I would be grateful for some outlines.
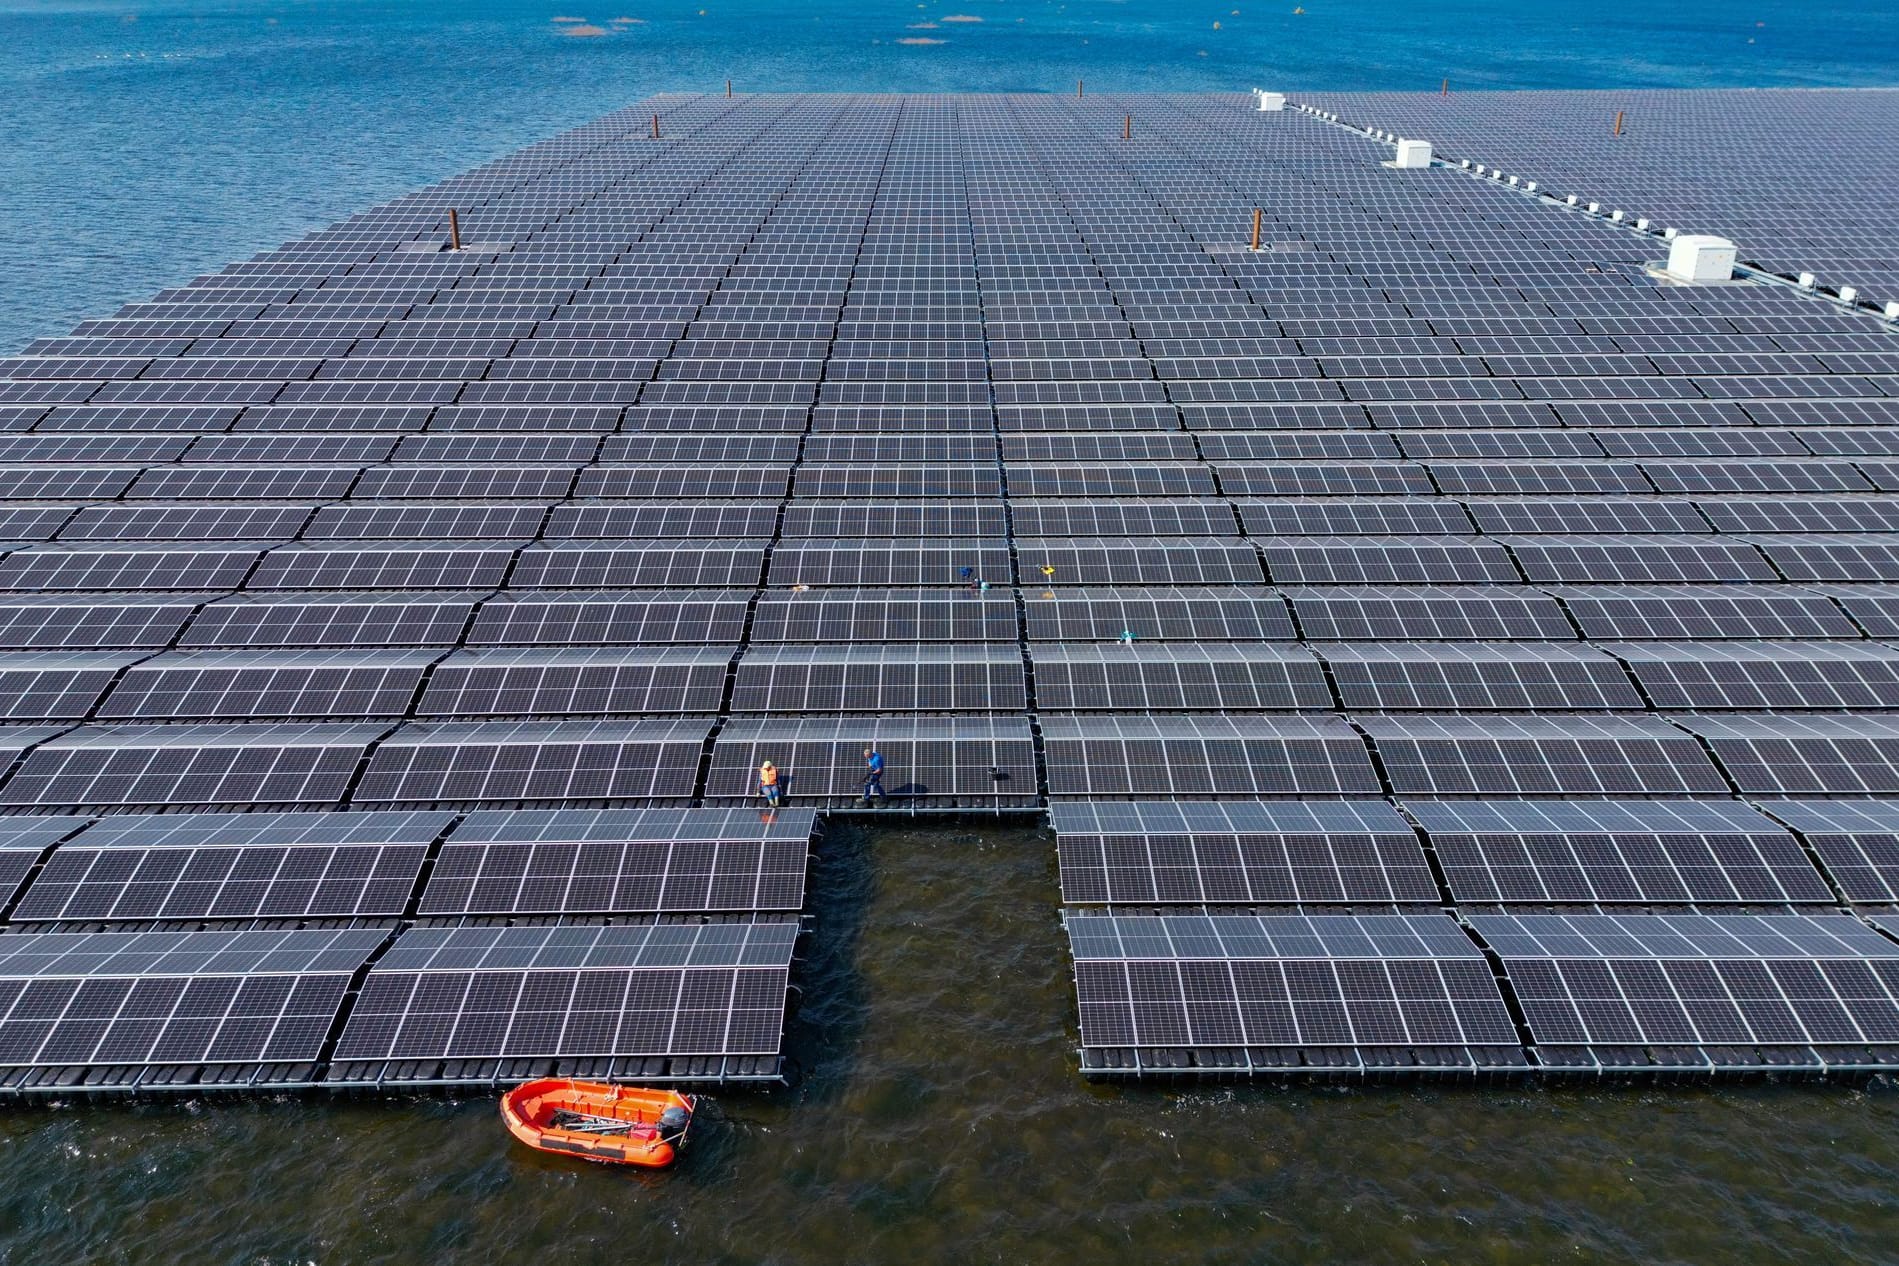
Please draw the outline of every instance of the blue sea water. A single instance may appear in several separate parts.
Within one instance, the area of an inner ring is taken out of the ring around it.
[[[1100,90],[1397,89],[1549,87],[1860,86],[1899,84],[1899,4],[1846,0],[1684,0],[1664,5],[1614,5],[1573,0],[787,0],[14,0],[0,3],[0,353],[261,249],[657,91],[785,91],[1064,91],[1081,77]]]

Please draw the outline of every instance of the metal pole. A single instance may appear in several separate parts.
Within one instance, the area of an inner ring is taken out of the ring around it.
[[[660,124],[659,117],[656,113],[652,118],[651,133],[652,139],[660,139]]]
[[[1445,78],[1442,83],[1441,90],[1441,95],[1448,96],[1448,78]]]
[[[726,85],[726,96],[728,99],[733,96],[732,81],[728,78]]]
[[[461,243],[458,215],[457,211],[451,207],[448,212],[450,243],[451,250],[461,250]]]
[[[1260,250],[1262,221],[1262,212],[1260,208],[1254,208],[1253,215],[1251,245],[1251,250],[1256,251]]]
[[[1080,98],[1083,96],[1083,81],[1078,78],[1077,85],[1077,97]]]
[[[1624,111],[1618,110],[1615,117],[1613,135],[1620,136],[1623,130]]]

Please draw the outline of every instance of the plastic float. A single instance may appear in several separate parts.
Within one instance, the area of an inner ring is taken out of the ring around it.
[[[696,1104],[695,1097],[673,1091],[560,1079],[541,1079],[520,1085],[504,1095],[500,1105],[504,1122],[515,1139],[538,1150],[599,1162],[662,1168],[672,1164],[684,1143]]]

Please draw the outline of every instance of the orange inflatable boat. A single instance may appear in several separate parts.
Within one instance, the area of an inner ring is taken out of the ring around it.
[[[539,1150],[602,1162],[661,1168],[674,1162],[691,1122],[696,1099],[673,1091],[559,1079],[543,1079],[526,1083],[504,1094],[500,1109],[506,1126],[517,1140]]]

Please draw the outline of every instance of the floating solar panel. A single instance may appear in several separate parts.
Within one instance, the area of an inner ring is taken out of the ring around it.
[[[475,608],[477,600],[463,592],[419,593],[238,594],[209,604],[192,614],[189,625],[178,639],[180,647],[270,648],[277,647],[334,648],[445,646],[454,644]]]
[[[1222,538],[1053,538],[1018,536],[1015,543],[1025,587],[1044,582],[1051,585],[1240,585],[1264,581],[1256,551],[1245,542]]]
[[[1557,534],[1596,533],[1707,534],[1713,529],[1692,504],[1684,501],[1606,497],[1570,501],[1540,497],[1533,500],[1469,499],[1462,504],[1481,530],[1495,534]]]
[[[1067,501],[1010,499],[1010,514],[1016,531],[1030,536],[1237,536],[1240,532],[1229,504],[1215,500]]]
[[[229,583],[241,582],[250,590],[426,590],[463,588],[490,589],[502,583],[517,552],[515,545],[481,541],[403,542],[387,543],[300,543],[273,549],[247,578],[241,573]]]
[[[83,817],[62,816],[42,818],[17,818],[0,820],[0,902],[11,904],[19,893],[21,886],[49,848],[72,835],[91,820]]]
[[[1827,535],[1815,532],[1792,536],[1755,536],[1734,538],[1756,546],[1779,573],[1790,581],[1870,582],[1889,581],[1899,574],[1899,545],[1880,536],[1839,534]]]
[[[1790,585],[1719,585],[1660,584],[1621,586],[1550,586],[1545,591],[1562,602],[1587,637],[1610,639],[1685,639],[1858,637],[1860,632],[1822,594]]]
[[[59,531],[61,540],[134,541],[194,539],[199,540],[250,540],[287,539],[295,536],[316,512],[309,506],[238,505],[234,506],[151,506],[115,504],[82,508]],[[32,536],[31,527],[16,523],[0,525],[9,536]]]
[[[143,652],[56,651],[0,651],[0,718],[19,721],[85,717],[121,671],[144,657]]]
[[[965,589],[843,589],[765,592],[758,600],[751,628],[753,643],[977,642],[1016,642],[1018,636],[1014,598],[1002,591],[972,591]]]
[[[1774,580],[1774,569],[1743,540],[1703,540],[1686,536],[1550,536],[1497,538],[1500,544],[1507,545],[1531,582],[1732,582]]]
[[[1713,644],[1673,642],[1604,643],[1602,648],[1626,662],[1655,708],[1803,710],[1808,709],[1885,709],[1899,705],[1899,648],[1871,642],[1781,642],[1727,641]]]
[[[1471,521],[1458,504],[1440,500],[1381,500],[1337,498],[1325,500],[1286,499],[1236,500],[1241,520],[1249,533],[1258,536],[1371,535],[1450,535],[1473,532]]]
[[[1830,902],[1831,892],[1792,836],[1756,811],[1733,801],[1407,801],[1403,807],[1428,833],[1454,897],[1465,902],[1646,903]]]
[[[1798,796],[1817,793],[1872,795],[1899,793],[1899,721],[1864,715],[1682,717],[1677,724],[1703,740],[1741,792]]]
[[[747,653],[738,665],[730,703],[732,712],[751,713],[1017,711],[1026,704],[1022,657],[1018,648],[944,645],[872,645],[840,647],[763,646]]]
[[[211,590],[241,585],[265,546],[253,544],[222,543],[197,550],[185,546],[139,545],[84,547],[50,544],[17,550],[0,561],[0,589],[22,595],[64,590],[146,591],[151,590]]]
[[[1511,642],[1338,644],[1324,647],[1322,654],[1346,708],[1389,710],[1453,710],[1463,712],[1640,708],[1643,701],[1621,666],[1599,651],[1570,643]]]
[[[399,917],[405,913],[431,844],[454,819],[446,813],[245,813],[112,816],[56,851],[32,883],[12,917],[21,922],[58,922]]]
[[[530,1061],[551,1073],[570,1060],[618,1061],[658,1057],[769,1057],[771,1067],[754,1075],[776,1076],[792,950],[799,931],[795,922],[615,924],[610,926],[418,928],[405,933],[371,971],[336,1047],[333,1080],[387,1083],[492,1080],[497,1068],[468,1069],[485,1061]],[[682,1064],[666,1080],[692,1075]],[[634,1062],[625,1072],[655,1073]]]
[[[352,794],[359,803],[683,798],[690,796],[708,722],[692,720],[586,721],[450,722],[408,725],[378,747]]]
[[[901,587],[964,585],[972,578],[996,583],[1010,574],[1009,554],[1002,544],[988,539],[965,542],[911,542],[819,545],[790,540],[776,547],[771,556],[768,583],[775,589],[824,586],[858,587],[879,586]]]
[[[931,537],[962,538],[1002,536],[1006,531],[1006,517],[1001,501],[878,502],[852,500],[833,503],[794,503],[785,507],[782,529],[784,538],[898,538]],[[769,506],[764,531],[769,534],[777,515],[777,506]]]
[[[1502,959],[1510,987],[1520,1001],[1536,1050],[1554,1065],[1594,1064],[1819,1066],[1868,1062],[1866,1048],[1899,1040],[1899,947],[1856,919],[1837,915],[1553,914],[1472,915],[1470,925]]]
[[[734,647],[641,648],[504,648],[460,651],[435,666],[414,709],[418,716],[566,716],[643,713],[717,712]]]
[[[1381,788],[1361,738],[1336,718],[1234,717],[1185,714],[1174,716],[1049,716],[1042,721],[1050,795],[1194,796],[1208,794],[1338,796],[1376,794]]]
[[[118,594],[79,594],[60,596],[10,595],[0,598],[0,644],[18,650],[144,648],[167,646],[205,595],[179,595],[135,597]]]
[[[486,811],[469,814],[444,844],[421,898],[421,915],[613,914],[737,910],[796,910],[802,906],[809,845],[817,824],[813,810],[783,808],[766,813],[749,809]]]
[[[1316,640],[1385,641],[1472,641],[1509,639],[1546,641],[1574,637],[1574,630],[1559,604],[1544,594],[1525,588],[1446,586],[1344,587],[1311,586],[1286,591],[1304,636]]]
[[[1508,555],[1498,544],[1447,537],[1364,537],[1263,537],[1260,542],[1269,575],[1275,583],[1306,585],[1351,585],[1515,582],[1520,578]]]
[[[389,934],[376,930],[223,931],[31,934],[5,937],[0,952],[0,1066],[23,1069],[125,1069],[111,1081],[308,1085],[354,973]],[[203,1074],[207,1066],[235,1066]]]
[[[0,788],[0,803],[18,806],[63,807],[86,805],[137,806],[296,803],[339,803],[366,748],[387,730],[384,724],[283,723],[122,724],[82,726],[34,749]],[[9,737],[0,730],[0,745]]]
[[[1395,790],[1402,794],[1473,795],[1701,795],[1725,793],[1727,784],[1690,735],[1658,720],[1641,716],[1540,715],[1520,717],[1419,717],[1361,716],[1355,721],[1373,743]]]
[[[1301,648],[1252,643],[1170,645],[1129,641],[1125,644],[1047,645],[1033,649],[1038,708],[1055,711],[1311,710],[1331,708],[1332,697],[1317,659]]]
[[[470,645],[594,646],[685,643],[713,644],[734,643],[743,634],[749,591],[711,590],[650,591],[507,592],[484,602],[465,638]]]
[[[186,720],[400,716],[408,709],[426,670],[440,653],[342,650],[219,650],[172,652],[147,659],[126,671],[97,714],[106,719]]]
[[[1058,802],[1049,811],[1058,838],[1063,899],[1069,903],[1246,905],[1280,903],[1375,902],[1435,902],[1439,894],[1412,827],[1383,801],[1291,802],[1205,802],[1139,801],[1099,803]]]
[[[1888,902],[1899,900],[1899,802],[1867,800],[1763,800],[1756,802],[1763,811],[1798,831],[1848,898],[1853,901]]]
[[[1297,635],[1280,596],[1262,587],[1199,586],[1170,588],[1050,589],[1026,597],[1024,610],[1030,643],[1153,639],[1197,641],[1243,641],[1290,640]]]
[[[1089,1061],[1091,1048],[1141,1050],[1240,1048],[1239,1070],[1332,1063],[1352,1048],[1403,1048],[1418,1051],[1417,1065],[1472,1066],[1471,1047],[1515,1048],[1516,1030],[1483,956],[1449,918],[1433,915],[1071,916],[1066,922],[1075,960],[1085,1070],[1139,1072],[1141,1058]],[[1188,1068],[1213,1073],[1228,1061],[1209,1053],[1205,1067],[1196,1059]],[[1482,1062],[1509,1061],[1500,1053],[1482,1056]]]

